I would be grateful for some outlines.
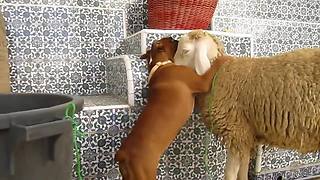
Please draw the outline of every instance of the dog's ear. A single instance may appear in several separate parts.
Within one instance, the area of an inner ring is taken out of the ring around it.
[[[156,49],[161,51],[162,50],[166,49],[164,48],[164,44],[161,42],[157,41],[155,44]]]
[[[140,59],[149,59],[150,58],[150,54],[151,50],[147,50],[146,53],[140,56]]]

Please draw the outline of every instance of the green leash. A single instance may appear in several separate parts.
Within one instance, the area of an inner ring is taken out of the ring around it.
[[[205,152],[204,157],[205,169],[207,176],[211,179],[213,179],[211,173],[209,173],[209,164],[208,151],[210,140],[210,136],[208,132],[209,131],[206,131],[205,138],[205,143],[204,141],[205,145],[204,143],[205,147]]]
[[[83,176],[81,164],[81,155],[80,150],[77,144],[77,138],[82,138],[84,137],[84,133],[81,131],[79,126],[80,124],[75,119],[76,107],[75,103],[70,103],[67,107],[65,111],[65,119],[70,120],[72,123],[72,138],[74,149],[76,156],[76,172],[78,179],[79,180],[83,180]]]
[[[212,175],[213,174],[209,173],[209,164],[208,151],[210,140],[211,140],[210,135],[208,131],[206,131],[205,138],[204,147],[205,145],[205,151],[204,158],[205,168],[207,175],[210,179],[213,179]],[[221,66],[218,71],[216,73],[213,80],[211,89],[211,93],[209,99],[209,101],[207,101],[207,108],[210,109],[212,107],[213,103],[213,101],[215,93],[215,87],[217,80],[219,70],[220,72]],[[211,109],[209,113],[211,114]],[[211,126],[213,126],[212,124]],[[210,128],[209,130],[211,130]]]

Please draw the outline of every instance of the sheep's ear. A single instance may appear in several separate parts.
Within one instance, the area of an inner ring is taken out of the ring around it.
[[[146,53],[140,56],[140,59],[149,59],[150,58],[150,54],[151,50],[147,50]]]
[[[207,56],[207,49],[205,47],[201,48],[201,47],[195,51],[194,62],[195,71],[196,71],[198,75],[203,75],[211,66],[209,58]]]
[[[209,69],[211,65],[210,66],[210,61],[206,55],[203,56],[199,58],[195,59],[195,69],[198,75],[202,75]]]

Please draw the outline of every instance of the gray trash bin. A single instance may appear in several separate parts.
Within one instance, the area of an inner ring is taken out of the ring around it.
[[[0,180],[70,180],[72,169],[72,128],[70,120],[64,119],[65,111],[69,103],[76,103],[76,112],[79,112],[83,106],[83,99],[76,97],[64,95],[50,94],[0,94]]]

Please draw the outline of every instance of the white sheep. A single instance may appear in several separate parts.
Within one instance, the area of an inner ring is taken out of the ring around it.
[[[280,148],[296,150],[302,153],[313,152],[320,149],[320,48],[315,48],[311,49],[301,49],[269,57],[253,58],[242,58],[223,55],[216,58],[213,64],[223,64],[215,75],[213,82],[211,92],[200,97],[201,104],[202,120],[213,133],[222,139],[227,149],[227,161],[225,171],[225,179],[232,180],[244,180],[248,179],[248,170],[250,155],[259,144],[265,144]],[[194,68],[194,64],[187,62],[183,62]],[[216,46],[208,45],[212,48],[216,48]]]

